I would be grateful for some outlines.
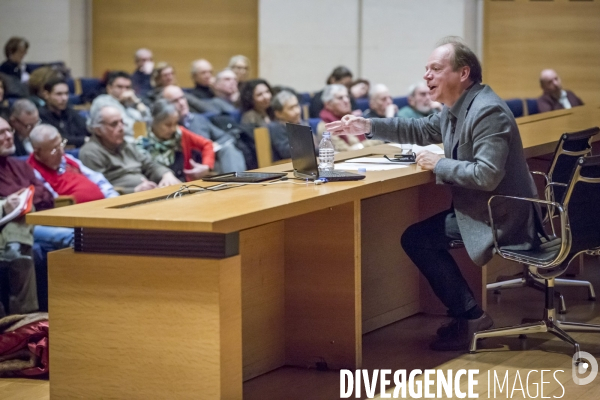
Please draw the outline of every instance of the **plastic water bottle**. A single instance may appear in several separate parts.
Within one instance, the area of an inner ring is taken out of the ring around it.
[[[334,147],[331,141],[331,134],[328,132],[324,132],[321,141],[319,145],[319,165],[318,167],[320,171],[334,171]]]

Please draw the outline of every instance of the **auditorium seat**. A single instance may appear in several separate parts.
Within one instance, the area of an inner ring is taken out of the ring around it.
[[[367,98],[362,98],[358,99],[355,99],[356,104],[359,110],[360,109],[362,111],[366,111],[369,107],[369,99]]]
[[[408,105],[408,98],[406,97],[395,97],[397,98],[393,98],[393,103],[400,109]]]
[[[310,118],[308,121],[313,134],[314,135],[318,134],[317,133],[317,127],[321,120],[320,118]]]
[[[537,99],[533,98],[528,98],[527,100],[526,98],[527,114],[529,115],[533,115],[539,113],[539,111],[537,103]]]
[[[516,119],[523,116],[524,114],[523,100],[521,99],[509,99],[504,101],[506,102],[506,103]]]

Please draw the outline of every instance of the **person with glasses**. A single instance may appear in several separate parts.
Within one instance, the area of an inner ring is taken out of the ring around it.
[[[27,161],[34,169],[39,180],[50,185],[54,196],[65,195],[73,196],[77,204],[101,199],[118,196],[118,193],[103,175],[84,166],[79,160],[64,152],[64,148],[67,142],[53,125],[41,124],[33,129],[30,135],[31,143],[34,150]]]
[[[34,127],[41,123],[39,116],[38,110],[34,103],[27,99],[19,99],[13,104],[8,122],[15,131],[14,139],[14,143],[16,150],[14,154],[16,156],[26,156],[34,152],[29,136]]]
[[[92,103],[90,110],[90,114],[105,106],[111,106],[120,109],[123,116],[125,135],[125,139],[129,142],[133,142],[134,135],[133,128],[136,121],[149,122],[151,118],[149,109],[136,95],[132,88],[132,82],[130,76],[126,72],[120,71],[113,71],[108,74],[107,79],[106,94],[96,97]]]
[[[169,168],[153,160],[151,156],[139,150],[133,143],[129,143],[124,140],[125,134],[122,114],[119,109],[111,106],[106,106],[95,111],[90,116],[88,127],[93,134],[91,138],[80,150],[79,158],[86,167],[103,174],[112,185],[121,188],[122,193],[132,193],[181,183]]]

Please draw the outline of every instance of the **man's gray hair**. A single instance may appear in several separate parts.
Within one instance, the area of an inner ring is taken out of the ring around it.
[[[344,92],[348,95],[348,91],[346,87],[346,86],[339,84],[331,84],[326,86],[321,97],[322,102],[325,104],[329,102],[334,99],[335,95],[340,92]]]
[[[29,136],[30,141],[33,148],[36,149],[42,146],[46,142],[52,140],[57,136],[61,136],[59,132],[54,126],[47,124],[41,124],[35,127],[34,127]]]
[[[215,77],[215,82],[218,81],[224,77],[222,76],[226,73],[232,73],[236,78],[237,80],[237,76],[236,76],[234,71],[233,70],[229,68],[225,68],[225,69],[219,72]]]
[[[417,89],[421,87],[428,87],[426,83],[427,82],[422,81],[415,83],[408,87],[408,97],[412,97],[414,96]]]
[[[153,105],[151,111],[152,116],[153,120],[153,123],[159,123],[174,114],[178,113],[176,106],[167,100],[165,99],[158,99]]]
[[[480,62],[475,54],[467,45],[462,38],[455,36],[446,36],[438,42],[436,47],[439,47],[448,44],[452,45],[454,51],[451,57],[452,65],[454,71],[466,66],[470,67],[470,72],[469,77],[472,82],[477,83],[482,83],[482,70]]]
[[[37,111],[37,108],[33,102],[27,99],[18,99],[13,105],[11,109],[11,117],[18,117],[24,114],[30,115]]]
[[[95,128],[101,127],[103,121],[102,116],[102,110],[108,108],[112,108],[121,112],[118,108],[110,105],[105,105],[95,109],[91,108],[90,112],[90,116],[88,118],[86,123],[88,131],[92,133]]]
[[[389,92],[389,90],[387,86],[383,84],[376,84],[372,86],[371,87],[369,93],[369,98],[371,98],[378,93],[386,91]]]
[[[283,90],[274,96],[271,102],[271,106],[274,111],[282,111],[284,108],[286,103],[291,99],[297,97],[293,93],[287,90]]]
[[[140,58],[140,54],[146,52],[151,54],[152,56],[152,51],[146,48],[139,48],[135,53],[135,58],[136,60]]]
[[[196,73],[199,67],[198,66],[202,63],[206,63],[210,64],[210,62],[208,60],[204,59],[200,59],[193,61],[191,65],[191,73],[192,75]]]

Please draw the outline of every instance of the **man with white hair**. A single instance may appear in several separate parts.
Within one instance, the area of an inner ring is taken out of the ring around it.
[[[538,108],[539,112],[544,112],[561,109],[569,109],[573,107],[583,105],[583,101],[571,91],[563,89],[561,80],[556,71],[549,69],[544,69],[540,75],[540,84],[543,91],[543,95],[537,99]]]
[[[380,84],[376,84],[371,89],[369,93],[369,109],[363,113],[363,118],[390,118],[395,116],[398,111],[397,106],[393,102],[392,98],[386,85]]]
[[[123,121],[121,111],[114,107],[106,106],[94,111],[90,116],[88,127],[93,134],[91,138],[81,149],[79,156],[85,166],[103,174],[110,183],[122,189],[124,193],[130,193],[182,183],[174,175],[170,169],[157,163],[147,154],[142,152],[132,143],[125,142],[124,137]]]
[[[151,75],[154,68],[153,55],[149,49],[141,48],[135,52],[135,59],[136,69],[131,76],[132,86],[135,92],[138,96],[142,96],[152,89],[151,82]]]
[[[235,137],[214,125],[203,115],[195,113],[191,113],[187,99],[182,89],[175,85],[171,85],[164,88],[162,93],[162,97],[176,106],[180,118],[179,123],[186,128],[196,134],[204,137],[213,141],[216,158],[215,170],[222,173],[246,170],[246,165],[243,154],[235,145],[237,139]]]
[[[64,152],[64,141],[57,129],[51,125],[41,124],[34,128],[29,136],[34,150],[27,161],[34,169],[38,178],[41,182],[46,183],[51,187],[54,196],[65,195],[74,196],[76,203],[80,203],[118,196],[118,194],[102,174],[85,167],[79,160]]]
[[[41,122],[37,108],[34,103],[27,99],[19,99],[12,106],[10,117],[8,122],[14,130],[14,143],[16,150],[14,155],[19,156],[25,156],[31,154],[33,151],[29,137],[30,133],[35,126],[41,123]]]
[[[408,105],[400,109],[397,115],[398,117],[419,119],[428,116],[434,112],[434,106],[440,107],[439,103],[432,103],[430,96],[430,90],[426,83],[424,81],[413,84],[409,88]]]
[[[236,109],[235,105],[238,103],[240,94],[236,74],[230,69],[225,69],[217,74],[213,89],[216,97],[225,101],[230,106],[228,111],[232,111]]]
[[[215,79],[213,76],[213,68],[210,62],[204,59],[194,60],[192,64],[191,73],[191,77],[195,84],[195,88],[189,91],[189,93],[200,99],[211,99],[215,97],[215,95],[211,87]]]

